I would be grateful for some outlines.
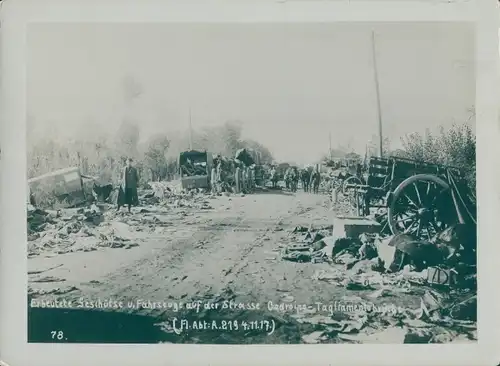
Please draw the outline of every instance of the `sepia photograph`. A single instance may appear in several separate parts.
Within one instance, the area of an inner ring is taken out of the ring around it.
[[[327,23],[38,23],[27,26],[26,67],[27,172],[26,189],[28,288],[28,343],[317,344],[477,343],[476,166],[476,30],[472,22],[339,22]]]

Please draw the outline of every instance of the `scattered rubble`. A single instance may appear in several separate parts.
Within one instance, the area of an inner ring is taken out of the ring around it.
[[[316,262],[317,257],[322,262],[327,262],[327,266],[317,270],[312,277],[312,281],[323,281],[361,295],[359,302],[378,303],[388,298],[400,297],[406,294],[421,294],[420,308],[395,308],[390,311],[372,311],[365,309],[353,312],[348,320],[338,321],[332,316],[301,314],[297,315],[297,321],[316,325],[315,331],[301,338],[304,343],[331,343],[334,337],[357,343],[448,343],[453,341],[470,342],[477,339],[475,322],[477,306],[475,275],[475,265],[457,261],[467,244],[463,242],[463,230],[457,226],[448,228],[427,243],[404,234],[382,237],[379,233],[366,232],[350,237],[344,233],[339,237],[331,234],[331,228],[296,227],[290,234],[291,242],[282,248],[281,259],[300,262]],[[386,324],[394,324],[390,329]]]
[[[477,302],[476,287],[475,244],[467,227],[457,225],[447,228],[428,241],[418,240],[408,234],[383,235],[380,224],[364,218],[341,217],[341,231],[336,220],[333,227],[296,227],[288,234],[287,243],[279,246],[280,257],[267,259],[274,262],[280,258],[287,261],[319,264],[311,280],[342,288],[343,293],[353,294],[342,298],[345,302],[369,304],[373,306],[351,311],[340,320],[336,314],[329,315],[306,312],[294,315],[297,322],[314,326],[310,333],[302,337],[303,343],[317,343],[330,342],[334,339],[357,343],[435,343],[468,342],[477,340],[476,319]],[[44,210],[28,205],[27,215],[28,233],[28,256],[36,256],[46,252],[61,254],[80,251],[94,251],[100,248],[131,248],[140,245],[143,232],[158,232],[172,225],[172,216],[185,217],[195,210],[213,210],[210,200],[223,195],[225,201],[238,200],[246,194],[234,195],[228,191],[217,193],[202,189],[185,191],[179,182],[149,182],[148,189],[140,193],[141,206],[131,213],[115,211],[113,206],[105,203],[92,204],[85,207]],[[420,299],[419,306],[395,307],[381,306],[408,294]],[[74,286],[49,290],[29,289],[29,295],[62,294],[73,291]],[[50,276],[33,277],[32,282],[62,282],[65,280]],[[294,303],[294,296],[287,294],[280,299],[284,303]],[[284,231],[282,222],[278,222],[273,231]],[[206,243],[201,241],[196,248],[202,248]]]
[[[116,212],[115,207],[107,203],[90,204],[89,206],[74,208],[64,208],[56,210],[42,210],[31,205],[27,205],[28,243],[28,257],[36,256],[46,252],[61,254],[82,251],[94,251],[101,247],[129,249],[139,245],[140,239],[138,234],[142,231],[154,232],[160,228],[172,225],[167,216],[174,213],[179,217],[183,217],[187,215],[182,209],[194,208],[200,210],[210,210],[214,208],[209,203],[210,198],[204,190],[183,191],[180,185],[175,182],[152,182],[148,184],[150,189],[143,192],[140,197],[141,207],[133,210],[132,214],[125,211]]]

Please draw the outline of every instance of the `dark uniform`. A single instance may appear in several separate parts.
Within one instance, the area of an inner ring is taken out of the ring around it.
[[[291,187],[291,182],[290,178],[291,173],[290,168],[287,168],[285,172],[284,177],[285,185],[286,189],[290,189]]]
[[[128,164],[123,170],[122,175],[122,180],[118,196],[118,203],[117,201],[118,210],[124,205],[128,206],[129,213],[133,204],[135,206],[139,204],[138,200],[137,187],[139,179],[138,173],[136,168]]]
[[[304,169],[300,172],[302,185],[304,192],[309,192],[310,174],[309,170],[308,169]]]
[[[299,178],[300,178],[299,175],[298,169],[294,167],[291,171],[291,178],[290,176],[291,183],[291,188],[292,192],[296,192],[297,190]]]
[[[313,193],[317,194],[319,192],[320,176],[320,172],[317,170],[316,170],[311,174],[310,183],[311,187],[312,185]]]
[[[273,188],[277,188],[278,178],[278,176],[275,168],[273,167],[271,171],[271,178],[272,186]]]

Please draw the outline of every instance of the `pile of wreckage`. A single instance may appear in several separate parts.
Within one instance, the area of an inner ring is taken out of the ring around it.
[[[57,208],[53,209],[36,207],[31,204],[27,204],[28,256],[36,256],[44,252],[59,254],[81,251],[94,251],[101,247],[128,249],[139,245],[140,239],[136,233],[142,231],[153,231],[159,228],[170,225],[171,217],[167,220],[166,215],[172,214],[180,218],[187,215],[186,209],[208,210],[213,208],[208,202],[208,197],[202,190],[185,192],[179,186],[172,183],[152,182],[149,189],[142,191],[139,198],[141,206],[133,209],[132,214],[123,211],[117,212],[115,205],[105,202],[86,203],[70,208]],[[112,201],[112,195],[106,201]]]
[[[351,290],[353,294],[362,294],[363,299],[357,296],[345,296],[343,302],[359,303],[368,300],[376,302],[388,297],[401,296],[413,296],[420,300],[420,307],[376,312],[363,309],[351,312],[349,320],[341,320],[316,314],[297,314],[298,322],[314,324],[321,329],[303,338],[305,343],[320,343],[332,340],[333,334],[344,341],[360,342],[417,343],[441,343],[453,341],[477,341],[476,327],[477,299],[477,276],[475,253],[464,252],[463,248],[468,247],[463,241],[472,239],[467,227],[460,224],[449,227],[430,241],[417,240],[407,234],[401,234],[384,237],[375,232],[335,235],[335,226],[319,228],[296,227],[290,234],[294,242],[281,246],[281,259],[298,262],[329,263],[314,274],[313,280],[322,281]],[[403,328],[386,330],[388,324]],[[386,336],[393,339],[386,340],[381,340]]]
[[[120,248],[128,249],[138,245],[130,236],[129,224],[121,222],[105,222],[105,216],[101,209],[95,205],[83,208],[52,210],[43,210],[29,205],[27,212],[28,234],[28,257],[36,256],[44,252],[49,252],[55,254],[61,254],[80,251],[96,251],[99,247]]]
[[[143,191],[139,198],[144,204],[180,207],[184,207],[202,209],[210,209],[212,208],[206,199],[209,192],[207,189],[199,188],[201,189],[184,190],[181,185],[180,181],[173,181],[167,182],[162,181],[158,182],[148,182],[149,189]]]

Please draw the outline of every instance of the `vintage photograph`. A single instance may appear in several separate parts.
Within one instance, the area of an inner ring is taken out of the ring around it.
[[[471,22],[346,22],[342,23],[41,23],[28,26],[26,79],[27,99],[27,172],[28,342],[47,343],[181,343],[188,344],[477,343],[475,68],[475,28]]]

